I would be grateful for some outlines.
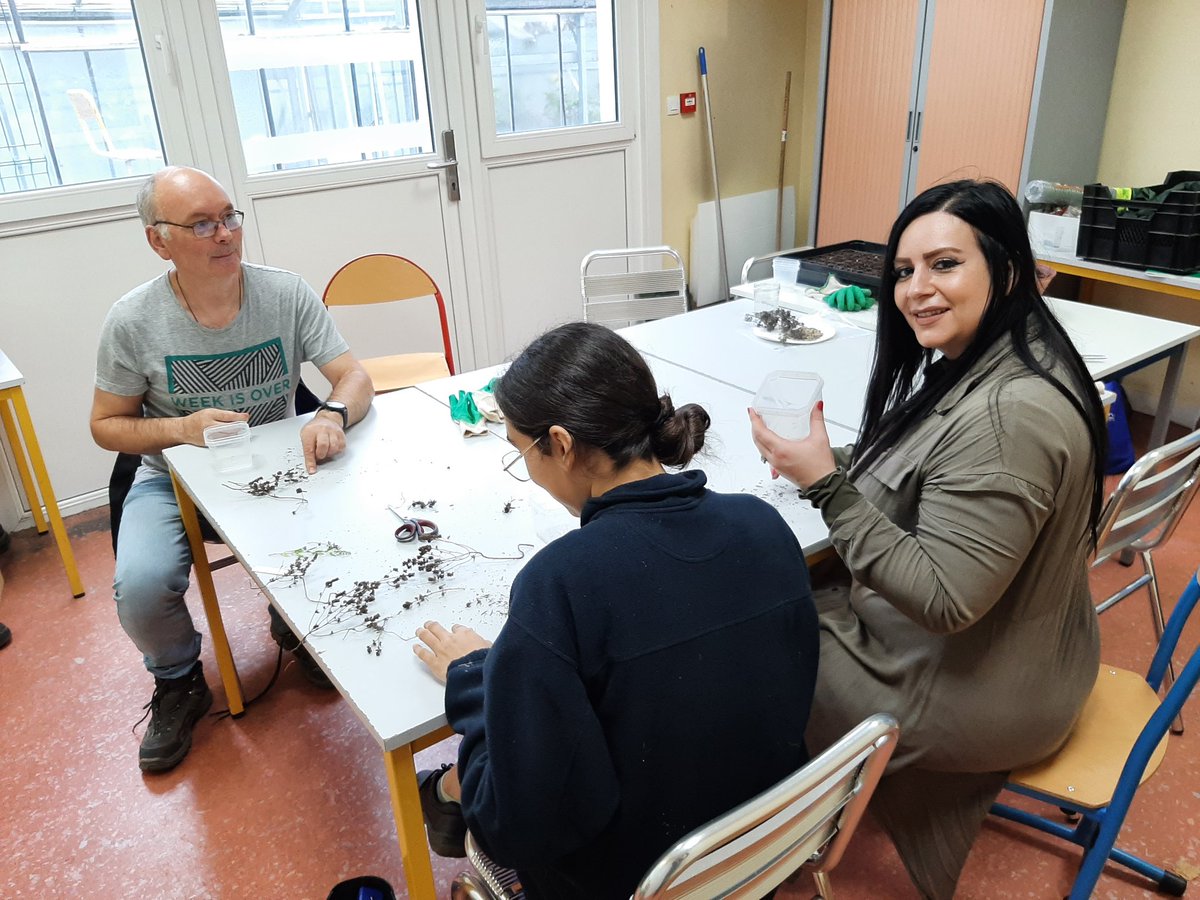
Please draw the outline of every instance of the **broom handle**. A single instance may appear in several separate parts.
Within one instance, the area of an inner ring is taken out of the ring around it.
[[[775,249],[779,251],[783,250],[782,241],[782,218],[783,214],[786,144],[788,137],[788,129],[791,71],[786,73],[782,123],[778,183],[778,192],[776,218]]]
[[[720,288],[720,300],[729,299],[729,282],[727,268],[723,225],[712,116],[708,85],[706,57],[704,47],[699,47],[699,62],[708,129],[708,141],[714,185],[719,266]]]

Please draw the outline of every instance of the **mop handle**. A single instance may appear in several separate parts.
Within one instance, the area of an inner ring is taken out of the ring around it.
[[[712,118],[711,106],[709,97],[706,55],[704,48],[699,47],[699,62],[708,128],[708,140],[714,184],[719,269],[721,300],[729,299],[729,282],[728,278],[721,204]]]

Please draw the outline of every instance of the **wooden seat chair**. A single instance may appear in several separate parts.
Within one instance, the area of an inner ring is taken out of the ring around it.
[[[1046,760],[1011,773],[1005,789],[1033,798],[1080,817],[1073,827],[997,802],[991,813],[1084,847],[1084,856],[1068,900],[1090,898],[1105,864],[1109,859],[1152,880],[1159,891],[1181,897],[1188,885],[1184,878],[1113,846],[1139,786],[1154,774],[1166,753],[1169,727],[1200,679],[1200,644],[1195,648],[1174,684],[1161,701],[1158,694],[1168,663],[1200,595],[1200,584],[1194,574],[1172,612],[1146,676],[1102,664],[1096,683],[1073,730],[1062,748]],[[1182,826],[1174,832],[1183,838],[1188,830]]]
[[[1171,537],[1200,487],[1200,429],[1190,434],[1146,453],[1128,469],[1107,501],[1099,522],[1093,568],[1112,558],[1136,556],[1142,564],[1142,573],[1097,605],[1097,612],[1101,613],[1142,588],[1147,588],[1156,641],[1163,637],[1164,617],[1152,552]],[[1176,671],[1169,661],[1164,684],[1168,689],[1173,682]],[[1174,725],[1175,734],[1183,734],[1183,725],[1181,717]]]
[[[615,327],[633,323],[654,320],[687,311],[688,307],[686,280],[681,256],[670,246],[651,247],[593,251],[585,256],[581,264],[581,293],[583,305],[583,320]]]
[[[813,874],[820,896],[828,900],[834,896],[827,874],[838,864],[896,745],[899,731],[895,718],[878,713],[865,720],[829,748],[770,789],[680,839],[653,864],[633,894],[633,900],[716,900],[757,900],[801,870]],[[513,871],[501,869],[485,857],[468,835],[468,855],[479,876],[464,872],[453,883],[451,896],[457,900],[516,900],[524,895]]]
[[[326,287],[323,299],[327,307],[364,305],[403,301],[432,296],[436,300],[443,343],[442,352],[408,353],[360,360],[374,382],[376,393],[382,393],[454,374],[453,354],[444,299],[436,283],[424,269],[407,258],[391,254],[376,253],[359,257],[346,264],[335,273]]]

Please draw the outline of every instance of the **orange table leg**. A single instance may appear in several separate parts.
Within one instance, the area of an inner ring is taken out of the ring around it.
[[[172,481],[180,512],[193,558],[193,564],[213,642],[214,650],[228,705],[230,715],[235,718],[244,714],[245,706],[239,678],[224,626],[194,503],[173,474]]]
[[[412,743],[384,753],[384,759],[388,780],[392,807],[397,826],[399,842],[409,897],[415,900],[435,900],[436,896],[432,867],[424,827],[417,786]]]
[[[40,448],[28,409],[21,389],[17,387],[6,390],[7,398],[12,403],[33,471],[40,489],[40,504],[36,494],[29,494],[31,509],[36,510],[43,503],[66,570],[73,596],[77,598],[82,597],[85,592]],[[14,448],[14,456],[22,455]],[[39,516],[35,512],[35,522]]]
[[[0,399],[0,416],[15,460],[22,486],[29,501],[36,528],[39,534],[45,534],[48,529],[42,510],[20,437],[9,406],[10,394],[19,389],[4,390]]]

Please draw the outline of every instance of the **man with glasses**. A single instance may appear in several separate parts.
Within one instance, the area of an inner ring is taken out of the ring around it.
[[[150,248],[172,266],[163,274],[129,292],[110,309],[100,337],[91,424],[93,438],[103,448],[142,456],[124,503],[116,543],[115,596],[119,619],[155,679],[148,726],[138,751],[143,772],[164,772],[181,762],[190,749],[193,726],[213,703],[199,660],[201,640],[184,601],[192,561],[162,450],[182,443],[203,446],[206,426],[246,420],[253,426],[293,415],[301,362],[312,361],[333,387],[329,398],[300,432],[300,447],[308,471],[345,449],[345,430],[367,412],[374,394],[370,378],[348,349],[316,293],[297,274],[242,262],[243,217],[220,184],[207,174],[191,168],[167,167],[146,181],[137,195],[137,207]],[[330,683],[273,609],[271,633],[282,648],[294,651],[310,681]]]

